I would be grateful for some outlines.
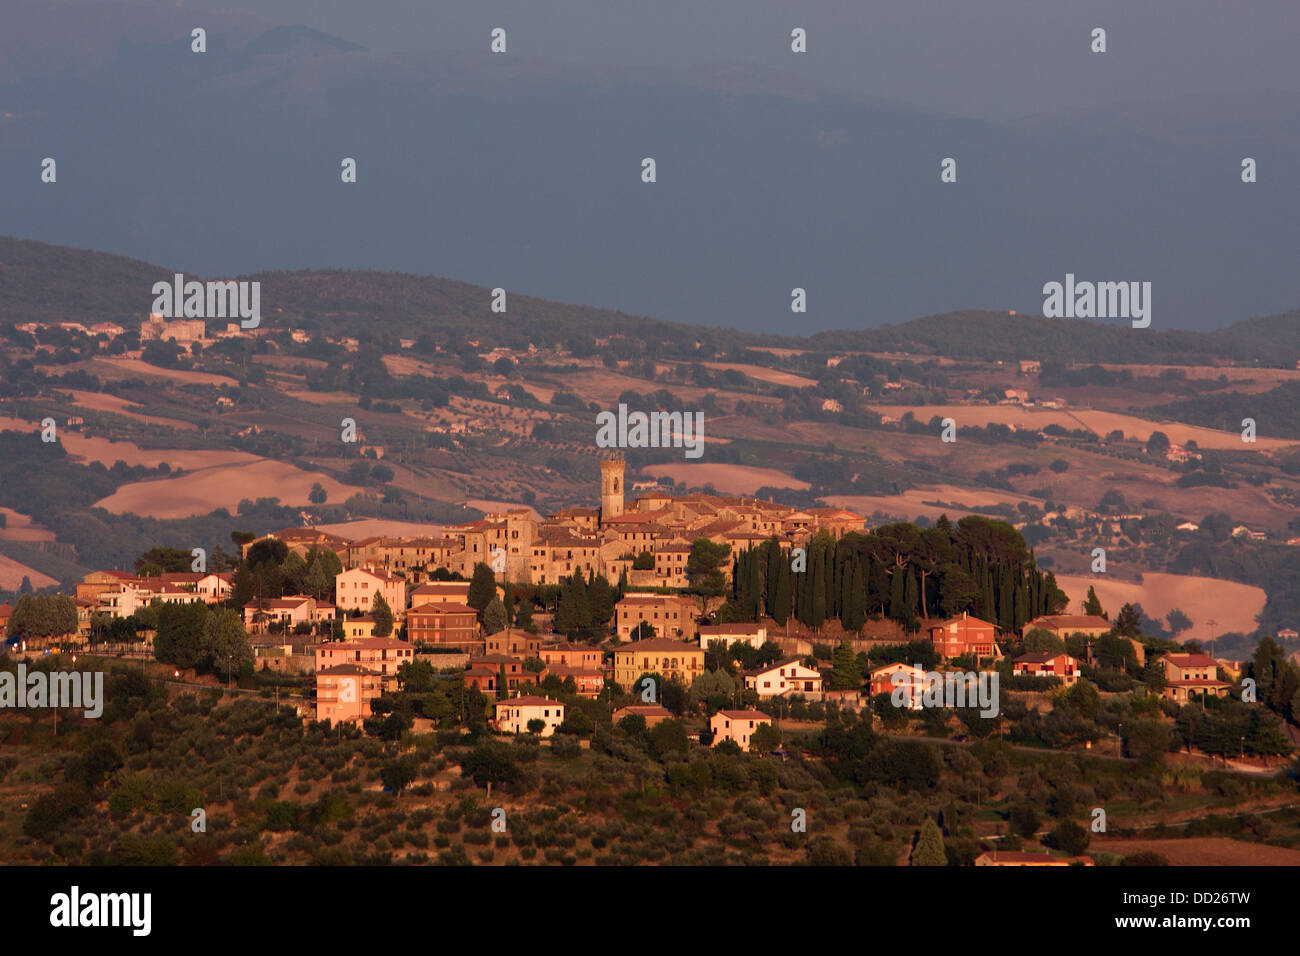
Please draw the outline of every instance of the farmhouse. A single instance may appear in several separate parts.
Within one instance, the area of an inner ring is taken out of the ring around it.
[[[771,718],[766,714],[756,710],[720,710],[711,717],[709,723],[710,731],[714,734],[713,747],[728,739],[737,744],[742,751],[749,752],[752,734],[760,725],[771,724]]]
[[[1088,638],[1098,638],[1111,630],[1112,624],[1105,618],[1094,615],[1046,615],[1031,620],[1022,627],[1022,635],[1026,635],[1031,631],[1037,629],[1046,630],[1063,639],[1074,634],[1081,634]]]
[[[791,694],[799,694],[809,699],[820,699],[822,690],[822,676],[819,670],[804,665],[800,657],[791,657],[745,673],[745,687],[756,691],[760,700]]]
[[[612,722],[616,726],[625,718],[631,716],[640,716],[644,719],[647,729],[651,728],[665,720],[673,718],[671,712],[660,705],[630,705],[615,710],[612,715]]]
[[[1056,857],[1048,851],[1039,852],[1021,851],[993,851],[982,852],[974,861],[974,866],[1091,866],[1095,865],[1093,860],[1088,856],[1070,857]]]
[[[551,737],[564,720],[565,704],[545,697],[533,696],[517,696],[496,703],[495,708],[496,716],[495,725],[497,730],[503,733],[519,734],[532,732],[528,725],[535,720],[541,721],[543,725],[538,734],[543,737]]]
[[[1198,696],[1225,697],[1232,685],[1217,678],[1218,665],[1214,658],[1205,654],[1170,654],[1164,655],[1160,660],[1164,670],[1166,685],[1162,692],[1163,698],[1177,702],[1187,702]]]
[[[930,628],[930,638],[940,656],[945,660],[967,655],[979,658],[997,658],[1002,656],[996,642],[996,625],[971,616],[965,611],[961,616],[952,618]]]
[[[1060,653],[1029,653],[1013,659],[1013,674],[1018,675],[1045,677],[1059,677],[1066,686],[1072,686],[1079,678],[1078,662],[1068,654]]]

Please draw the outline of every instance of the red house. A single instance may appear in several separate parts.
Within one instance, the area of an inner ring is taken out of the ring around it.
[[[976,658],[997,658],[1001,656],[996,641],[996,625],[964,613],[959,617],[951,618],[930,629],[930,638],[941,658],[945,660],[970,654]]]
[[[594,698],[599,695],[604,686],[605,676],[602,670],[578,666],[557,663],[548,665],[538,676],[539,681],[552,674],[562,681],[571,677],[575,683],[577,693],[582,696]]]
[[[1071,686],[1080,677],[1077,660],[1065,653],[1054,653],[1039,652],[1025,654],[1013,660],[1013,673],[1017,675],[1048,677],[1060,677],[1066,686]]]
[[[503,672],[507,691],[516,693],[521,685],[531,682],[535,683],[540,679],[538,675],[524,669],[522,660],[500,654],[472,658],[464,675],[465,686],[475,686],[486,695],[493,696],[499,691]]]

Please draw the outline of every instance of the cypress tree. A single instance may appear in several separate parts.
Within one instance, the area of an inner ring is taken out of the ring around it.
[[[793,591],[792,572],[788,558],[778,550],[779,560],[777,566],[776,582],[771,612],[772,616],[779,624],[784,625],[789,618],[792,611]]]
[[[848,590],[845,627],[855,632],[860,630],[865,622],[865,603],[866,599],[863,567],[860,562],[855,564],[852,577],[848,579],[849,583]]]
[[[753,550],[746,551],[748,591],[746,606],[748,614],[750,620],[758,621],[761,615],[761,591],[762,587],[758,553]]]
[[[767,572],[764,584],[764,605],[766,612],[769,616],[776,617],[775,610],[778,586],[780,578],[780,566],[782,562],[782,551],[774,538],[765,543],[767,563]]]
[[[891,618],[901,621],[907,617],[904,613],[905,589],[904,579],[905,569],[901,568],[895,568],[891,576],[888,614]]]
[[[810,583],[811,599],[808,609],[808,616],[805,623],[816,630],[820,629],[826,618],[826,610],[825,563],[821,556],[810,564]]]

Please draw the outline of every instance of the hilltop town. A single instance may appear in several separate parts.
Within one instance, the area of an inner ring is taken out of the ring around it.
[[[26,862],[595,862],[1057,865],[1291,858],[1300,677],[1297,438],[1278,416],[1261,417],[1256,442],[1235,427],[1254,407],[1287,408],[1295,357],[1247,336],[1132,340],[1087,327],[1089,365],[1058,360],[1081,349],[1068,325],[982,313],[932,318],[862,336],[774,337],[693,328],[511,296],[508,316],[487,310],[488,290],[419,277],[332,273],[264,276],[261,324],[137,314],[135,300],[82,317],[25,314],[0,330],[0,602],[10,675],[95,668],[107,676],[103,718],[83,720],[66,707],[3,712],[4,780],[28,812],[8,817],[10,859]],[[84,254],[0,240],[27,285]],[[690,419],[694,441],[599,449],[643,412],[669,433]],[[158,270],[115,259],[90,271],[148,290]],[[216,825],[199,840],[180,816],[201,805]],[[96,302],[125,301],[111,282]]]
[[[542,519],[526,507],[443,528],[440,537],[345,537],[309,526],[231,537],[239,547],[227,570],[180,571],[190,554],[160,547],[141,555],[135,572],[91,571],[69,595],[28,595],[1,610],[13,662],[39,667],[99,660],[113,675],[122,727],[140,726],[139,706],[162,706],[182,720],[176,733],[200,732],[193,699],[235,747],[292,717],[298,739],[335,771],[345,790],[317,787],[299,756],[265,751],[273,766],[297,766],[299,800],[276,799],[283,783],[228,807],[241,826],[271,825],[269,839],[246,834],[229,852],[232,860],[296,860],[313,844],[303,828],[325,805],[378,828],[376,812],[409,790],[446,809],[438,860],[466,862],[477,841],[478,787],[513,794],[510,813],[546,828],[527,765],[539,761],[545,806],[574,784],[573,761],[621,782],[632,765],[650,759],[675,791],[734,765],[740,773],[830,787],[837,780],[915,795],[980,766],[1001,808],[988,815],[952,791],[939,828],[923,814],[902,844],[894,824],[836,826],[844,810],[831,811],[812,838],[750,837],[736,844],[705,827],[667,853],[701,861],[751,858],[918,865],[1053,866],[1165,858],[1170,846],[1136,841],[1147,821],[1167,819],[1160,803],[1116,815],[1101,839],[1073,820],[1092,802],[1138,797],[1148,776],[1172,773],[1209,808],[1228,804],[1273,813],[1295,788],[1280,775],[1297,740],[1300,663],[1267,637],[1250,660],[1232,660],[1142,633],[1139,614],[1128,604],[1109,615],[1090,591],[1077,612],[1009,525],[976,516],[926,529],[892,523],[868,529],[864,517],[839,508],[800,508],[752,498],[652,491],[627,502],[622,459],[600,461],[600,507],[565,509]],[[33,853],[46,844],[76,859],[121,861],[122,841],[153,862],[178,862],[178,846],[164,837],[81,842],[53,816],[137,786],[153,793],[177,769],[127,773],[122,744],[106,728],[99,777],[40,795],[24,829]],[[366,862],[424,859],[422,830],[436,815],[411,813],[406,850],[389,838],[348,857]],[[631,862],[637,857],[599,853],[616,818],[601,810],[602,824],[573,822],[585,848],[555,861]],[[504,837],[479,853],[481,863],[532,858],[537,843]],[[1016,791],[1025,785],[1056,796],[1047,821]],[[1234,821],[1233,837],[1286,847],[1266,828],[1247,836]],[[212,779],[194,763],[203,747],[183,761],[194,781]],[[149,663],[152,682],[130,677],[132,660]],[[158,797],[124,803],[147,818]],[[1186,834],[1219,832],[1190,817]],[[29,748],[47,732],[26,721]],[[299,836],[276,838],[274,818]],[[343,859],[320,848],[319,862]]]

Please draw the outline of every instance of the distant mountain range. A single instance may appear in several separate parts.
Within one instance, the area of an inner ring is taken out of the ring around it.
[[[735,66],[685,73],[566,66],[500,55],[415,56],[373,52],[319,32],[246,17],[108,2],[9,0],[0,45],[0,216],[7,234],[122,253],[199,274],[335,267],[446,275],[554,300],[581,302],[685,323],[778,333],[871,328],[913,316],[974,308],[1038,313],[1044,284],[1071,272],[1085,279],[1153,282],[1153,335],[1162,330],[1216,328],[1242,316],[1276,313],[1300,302],[1294,258],[1300,243],[1300,197],[1290,172],[1300,167],[1297,106],[1290,98],[1230,96],[988,123],[812,87],[798,79]],[[190,52],[190,29],[201,20],[208,32],[208,53]],[[1241,157],[1258,159],[1259,183],[1240,183]],[[794,286],[808,290],[808,315],[789,311]],[[957,158],[958,182],[939,182],[941,159]],[[58,160],[57,184],[39,181],[41,159]],[[358,183],[339,181],[344,156],[358,160]],[[656,158],[658,182],[641,183],[641,160]],[[50,289],[47,307],[59,308],[61,289]]]
[[[783,336],[685,324],[525,296],[510,296],[507,315],[491,313],[489,289],[435,276],[353,270],[304,270],[252,273],[241,277],[260,281],[265,326],[304,325],[339,335],[357,334],[390,340],[427,334],[458,339],[480,336],[513,347],[623,336],[661,354],[692,354],[698,341],[705,350],[726,353],[745,348],[791,348],[830,353],[857,351],[912,353],[958,359],[1001,360],[1034,359],[1070,363],[1207,364],[1224,361],[1292,369],[1300,359],[1300,311],[1243,320],[1215,332],[1136,330],[1114,323],[970,311],[923,317],[870,330],[834,330],[806,336]],[[0,236],[0,325],[28,321],[139,321],[149,309],[154,282],[172,279],[175,269],[110,254]],[[189,279],[217,278],[187,273]]]

